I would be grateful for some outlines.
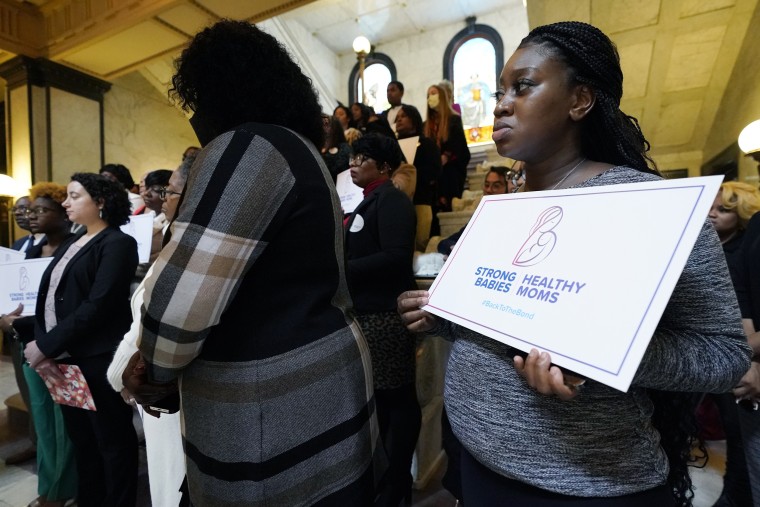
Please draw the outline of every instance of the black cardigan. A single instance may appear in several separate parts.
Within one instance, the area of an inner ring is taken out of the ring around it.
[[[52,271],[67,250],[82,234],[77,235],[58,248],[52,261],[43,275],[37,300],[35,316],[35,337],[38,347],[46,357],[54,358],[66,352],[73,357],[88,357],[114,351],[132,322],[129,301],[129,287],[138,262],[137,245],[134,239],[117,228],[107,228],[92,239],[74,255],[65,268],[55,294],[55,307],[57,324],[49,333],[45,331],[44,307]]]
[[[371,313],[396,309],[396,299],[402,292],[415,288],[413,269],[413,258],[416,229],[416,216],[413,204],[405,194],[394,187],[390,180],[372,191],[357,207],[347,223],[345,246],[348,263],[348,279],[349,287],[356,311],[360,313]]]
[[[750,220],[745,231],[743,242],[733,261],[729,259],[732,276],[735,276],[735,287],[743,318],[752,319],[756,331],[760,329],[760,266],[757,261],[760,257],[760,213],[756,213]]]

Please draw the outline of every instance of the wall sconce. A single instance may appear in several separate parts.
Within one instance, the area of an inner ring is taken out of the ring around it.
[[[0,174],[0,196],[20,197],[27,194],[27,193],[23,188],[16,180],[9,176],[4,174]]]
[[[357,36],[353,42],[353,49],[357,55],[357,58],[359,62],[359,77],[361,81],[361,103],[366,105],[364,72],[365,68],[365,61],[367,56],[371,50],[371,45],[369,40],[363,36]]]
[[[760,125],[760,120],[755,120],[746,126],[741,132],[738,138],[738,143],[740,148],[746,155],[751,157],[760,164]],[[760,171],[760,166],[759,164],[758,170]]]

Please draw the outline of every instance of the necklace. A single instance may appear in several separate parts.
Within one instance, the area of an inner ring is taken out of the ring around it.
[[[584,157],[556,184],[549,190],[552,190],[557,189],[561,184],[565,182],[570,175],[583,163],[588,159]]]

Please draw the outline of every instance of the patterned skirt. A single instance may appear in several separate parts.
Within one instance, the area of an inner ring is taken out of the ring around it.
[[[389,311],[354,316],[361,328],[370,349],[374,378],[374,389],[391,389],[410,384],[415,382],[415,365],[416,339],[414,335],[407,330],[396,311]]]

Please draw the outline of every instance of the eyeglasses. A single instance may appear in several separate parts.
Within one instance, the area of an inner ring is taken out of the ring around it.
[[[152,193],[160,196],[162,191],[166,188],[162,187],[157,185],[157,186],[148,187],[145,191],[146,193],[150,192]]]
[[[32,214],[37,215],[42,215],[50,211],[53,211],[53,209],[45,207],[39,206],[40,207],[30,208],[26,208],[24,212],[27,216]]]
[[[371,157],[366,156],[366,155],[361,154],[359,155],[353,156],[349,158],[349,166],[357,167],[362,165],[362,164],[368,160],[372,160]]]
[[[15,207],[15,206],[11,208],[12,213],[19,213],[24,214],[27,212],[28,208],[24,206]]]
[[[166,188],[161,188],[158,192],[160,199],[165,201],[169,195],[173,195],[180,196],[182,195],[182,192],[176,192],[169,190],[165,187]]]

